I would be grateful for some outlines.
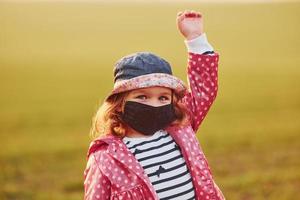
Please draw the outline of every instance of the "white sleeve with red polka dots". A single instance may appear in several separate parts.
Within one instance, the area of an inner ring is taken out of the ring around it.
[[[212,104],[216,97],[218,89],[218,68],[219,54],[215,52],[212,54],[203,54],[195,53],[189,50],[188,61],[187,73],[188,81],[188,86],[189,90],[183,99],[183,101],[188,109],[189,109],[191,114],[190,117],[192,126],[195,132],[197,131],[201,123],[205,117]],[[202,49],[202,53],[207,50]],[[193,43],[194,47],[197,45]]]
[[[103,175],[100,169],[97,161],[94,155],[95,154],[91,154],[87,163],[87,166],[84,172],[84,200],[109,200],[111,195],[110,194],[110,183],[108,179],[105,175]]]

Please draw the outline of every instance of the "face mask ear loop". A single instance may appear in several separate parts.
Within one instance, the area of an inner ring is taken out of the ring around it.
[[[171,100],[171,104],[174,105],[173,100],[173,95],[174,93],[172,89]]]
[[[171,101],[172,111],[175,116],[175,118],[177,118],[175,112],[175,106],[173,100],[174,102],[174,97],[172,96],[176,94],[174,92],[172,89],[172,95],[171,93],[172,97],[171,95]]]

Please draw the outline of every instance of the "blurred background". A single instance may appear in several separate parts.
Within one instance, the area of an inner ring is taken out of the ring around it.
[[[182,37],[177,29],[175,21],[177,12],[187,9],[203,12],[204,18],[204,26],[209,42],[220,55],[219,72],[219,92],[216,100],[197,134],[217,183],[229,200],[300,199],[299,189],[300,185],[300,84],[300,2],[276,1],[207,1],[70,1],[0,1],[0,162],[0,200],[33,200],[37,199],[74,200],[83,199],[83,173],[86,163],[86,154],[90,141],[89,132],[92,118],[98,106],[113,87],[113,65],[122,56],[138,51],[151,51],[163,57],[171,63],[175,75],[186,81],[187,52]]]

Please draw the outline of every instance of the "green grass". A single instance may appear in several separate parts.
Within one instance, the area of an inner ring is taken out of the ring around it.
[[[300,122],[300,89],[299,85],[300,71],[300,50],[299,29],[300,3],[246,4],[126,4],[74,3],[2,3],[0,5],[0,146],[0,199],[9,200],[45,199],[68,200],[83,199],[83,171],[86,163],[85,156],[90,140],[88,133],[91,123],[91,119],[99,103],[112,88],[112,66],[120,57],[133,52],[145,50],[154,52],[165,58],[172,64],[174,74],[185,80],[187,54],[182,38],[176,28],[175,19],[177,11],[188,9],[200,10],[204,15],[205,31],[211,44],[220,55],[219,72],[219,90],[218,97],[198,132],[199,138],[216,180],[226,197],[231,200],[289,199],[299,199],[300,175]]]

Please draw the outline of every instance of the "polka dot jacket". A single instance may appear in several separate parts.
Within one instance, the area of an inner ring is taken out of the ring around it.
[[[222,193],[214,181],[206,158],[196,137],[196,133],[200,124],[203,120],[216,97],[218,86],[218,75],[217,77],[219,53],[208,55],[189,52],[187,69],[189,90],[183,98],[183,102],[191,112],[190,121],[189,125],[184,127],[172,126],[167,127],[166,130],[180,147],[188,168],[191,174],[193,184],[196,195],[196,200],[221,200],[225,199]],[[154,188],[142,167],[135,157],[126,146],[121,139],[109,133],[107,136],[98,138],[91,142],[87,156],[88,160],[86,168],[84,172],[84,200],[159,200]]]

